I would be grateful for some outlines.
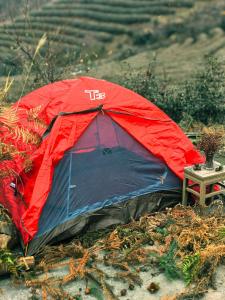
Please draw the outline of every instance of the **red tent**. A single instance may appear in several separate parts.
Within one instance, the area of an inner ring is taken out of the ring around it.
[[[41,231],[41,225],[45,220],[40,221],[43,210],[52,192],[52,186],[55,170],[68,151],[77,145],[83,136],[82,147],[74,148],[73,155],[84,154],[90,153],[82,162],[89,160],[90,171],[93,161],[97,161],[96,155],[92,160],[89,159],[96,149],[96,141],[90,142],[96,132],[101,135],[99,145],[105,144],[101,149],[101,154],[112,154],[116,144],[118,154],[118,146],[123,145],[118,142],[118,135],[128,144],[132,142],[142,150],[130,151],[150,161],[146,157],[147,153],[166,166],[174,177],[182,179],[184,166],[202,162],[202,158],[191,142],[185,135],[176,123],[156,106],[146,99],[127,89],[110,82],[86,77],[72,80],[66,80],[47,85],[32,92],[21,99],[15,106],[26,110],[40,106],[39,116],[50,126],[45,134],[40,147],[32,154],[33,170],[27,175],[22,175],[23,185],[18,187],[23,196],[23,200],[17,196],[13,195],[12,190],[6,185],[4,189],[4,200],[1,196],[1,201],[10,211],[17,227],[21,233],[24,243],[28,243],[36,237],[39,231],[41,235],[46,233]],[[89,213],[111,205],[111,201],[103,203],[100,207],[89,203],[84,207],[92,207]],[[129,158],[136,164],[133,169],[129,166],[129,174],[138,168],[137,174],[141,174],[141,168],[137,167],[137,159]],[[136,186],[135,189],[146,193],[146,184],[140,183],[142,189]],[[114,195],[119,195],[117,198],[123,201],[128,199],[115,190]],[[134,195],[134,183],[131,190],[126,191],[127,195]],[[115,134],[113,130],[118,133],[117,142],[113,143]],[[88,212],[84,210],[79,210],[79,216]],[[139,165],[144,167],[148,164],[138,161]],[[52,232],[58,225],[47,228]],[[51,214],[46,214],[45,218],[54,218]],[[57,235],[63,234],[62,223],[61,228]],[[76,216],[71,213],[69,222]],[[21,114],[21,123],[26,122]],[[116,165],[118,158],[111,161]],[[58,214],[63,214],[58,207]],[[127,164],[125,157],[122,163]],[[143,173],[140,178],[141,183],[143,178]],[[95,119],[98,124],[94,127]],[[109,160],[110,155],[105,155]],[[102,141],[107,139],[107,143]],[[97,167],[101,164],[101,159]],[[126,186],[130,185],[126,181]],[[67,208],[71,209],[71,204]]]

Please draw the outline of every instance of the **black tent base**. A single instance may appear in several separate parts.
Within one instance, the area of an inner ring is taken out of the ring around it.
[[[175,205],[181,201],[181,191],[175,190],[171,191],[158,192],[137,197],[109,207],[105,207],[97,211],[88,213],[75,218],[60,225],[39,237],[35,237],[29,244],[28,247],[22,246],[26,255],[33,255],[40,251],[47,244],[54,244],[86,232],[95,231],[103,229],[112,226],[126,224],[135,219],[136,220],[143,215],[153,212],[162,210]]]

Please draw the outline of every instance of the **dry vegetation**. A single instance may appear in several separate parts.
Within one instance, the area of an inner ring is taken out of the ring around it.
[[[221,150],[224,145],[224,141],[225,135],[224,127],[218,127],[220,128],[212,127],[205,127],[202,132],[201,137],[198,144],[198,148],[203,151],[206,155],[213,155],[220,150]]]
[[[7,94],[11,86],[12,81],[8,78],[0,91],[0,124],[1,128],[0,137],[0,178],[3,179],[9,176],[12,177],[18,177],[18,172],[25,168],[26,171],[29,171],[31,167],[31,162],[29,159],[29,153],[40,145],[41,141],[41,137],[39,133],[40,128],[46,125],[39,119],[38,114],[40,108],[31,109],[31,110],[23,112],[20,108],[19,111],[16,106],[10,106],[6,101]],[[19,121],[19,117],[25,113],[27,124],[22,126]]]
[[[82,299],[80,294],[69,294],[66,290],[66,285],[70,282],[79,279],[86,281],[86,293],[95,296],[96,289],[101,291],[102,297],[97,299],[118,299],[118,294],[108,282],[109,277],[124,282],[125,289],[134,289],[136,285],[142,286],[140,272],[156,268],[170,279],[181,278],[186,282],[187,287],[178,294],[174,295],[171,299],[187,299],[187,297],[196,297],[207,292],[208,288],[214,284],[214,276],[217,266],[224,263],[225,253],[225,221],[222,206],[219,202],[213,212],[202,215],[197,214],[192,208],[186,208],[179,206],[161,213],[156,213],[141,217],[139,221],[134,221],[128,225],[120,226],[113,230],[87,234],[67,244],[62,244],[58,246],[46,246],[37,256],[37,264],[32,274],[26,273],[22,281],[27,287],[31,287],[34,295],[41,295],[44,300],[50,296],[54,299]],[[66,266],[69,272],[65,275],[53,276],[51,272]],[[102,265],[113,268],[116,272],[111,276],[102,269]]]

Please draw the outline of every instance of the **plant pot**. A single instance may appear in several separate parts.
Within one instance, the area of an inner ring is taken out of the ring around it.
[[[206,161],[204,165],[204,168],[208,170],[213,170],[214,168],[214,154],[216,153],[210,153],[206,154]]]

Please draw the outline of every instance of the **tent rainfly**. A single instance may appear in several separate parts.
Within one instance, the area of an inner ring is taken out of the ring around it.
[[[128,89],[106,81],[87,77],[77,79],[60,81],[40,88],[23,97],[16,105],[21,109],[29,110],[36,107],[40,107],[39,115],[48,125],[48,129],[43,132],[43,140],[40,146],[32,155],[33,168],[29,174],[21,173],[23,184],[19,180],[17,188],[20,193],[15,194],[8,184],[1,193],[0,202],[9,210],[20,233],[28,254],[33,254],[47,243],[61,240],[70,237],[87,229],[99,229],[115,224],[121,224],[148,212],[150,198],[146,200],[141,200],[140,196],[162,191],[180,189],[184,167],[196,163],[202,162],[202,157],[176,123],[172,120],[154,104]],[[21,116],[20,124],[24,123]]]

